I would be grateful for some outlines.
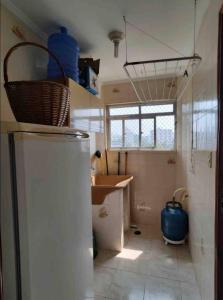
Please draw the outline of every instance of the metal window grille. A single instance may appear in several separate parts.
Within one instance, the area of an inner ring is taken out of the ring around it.
[[[111,105],[107,106],[107,127],[108,147],[112,149],[146,149],[169,150],[175,150],[176,124],[175,120],[176,112],[176,102],[164,102],[154,103],[144,104],[137,103],[121,105]]]

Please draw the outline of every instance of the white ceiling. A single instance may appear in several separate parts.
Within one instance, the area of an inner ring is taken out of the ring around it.
[[[100,77],[102,81],[111,81],[127,78],[122,68],[125,61],[125,51],[124,42],[121,42],[118,59],[113,58],[113,45],[107,36],[110,31],[114,29],[124,31],[123,15],[125,15],[128,21],[132,23],[158,38],[186,55],[191,55],[193,51],[193,28],[194,0],[37,0],[11,0],[14,5],[21,10],[44,32],[48,34],[56,31],[58,26],[64,25],[68,28],[70,33],[79,41],[81,49],[82,56],[88,56],[101,59]],[[129,61],[133,60],[154,59],[172,57],[178,56],[177,54],[148,37],[127,25],[128,55]],[[202,18],[209,4],[210,0],[198,0],[197,32],[200,26]]]

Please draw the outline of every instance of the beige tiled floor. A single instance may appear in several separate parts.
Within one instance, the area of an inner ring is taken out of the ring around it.
[[[138,236],[134,234],[134,230],[130,231],[126,238],[125,248],[122,253],[119,253],[107,250],[100,250],[98,256],[95,261],[94,283],[95,295],[95,300],[109,299],[120,300],[201,300],[196,282],[194,271],[189,252],[187,246],[177,246],[165,245],[160,234],[159,230],[155,231],[146,226],[139,226],[142,234]]]

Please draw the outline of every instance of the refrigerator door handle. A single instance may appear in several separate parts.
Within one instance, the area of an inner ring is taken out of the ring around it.
[[[89,138],[89,134],[88,134],[84,132],[76,132],[74,133],[72,132],[67,131],[63,133],[66,135],[67,133],[67,135],[71,135],[75,137],[80,138],[86,139]]]
[[[36,135],[43,136],[47,135],[54,136],[66,136],[72,138],[84,139],[88,139],[89,138],[89,134],[85,132],[81,132],[79,131],[75,132],[71,131],[65,131],[61,133],[59,132],[50,132],[44,131],[46,132],[29,131],[16,131],[12,133],[23,133]]]

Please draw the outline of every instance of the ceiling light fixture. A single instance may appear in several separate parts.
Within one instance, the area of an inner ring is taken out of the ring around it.
[[[118,57],[118,53],[119,45],[120,41],[124,39],[124,33],[119,31],[111,31],[108,36],[110,40],[114,43],[114,57],[116,58]]]

